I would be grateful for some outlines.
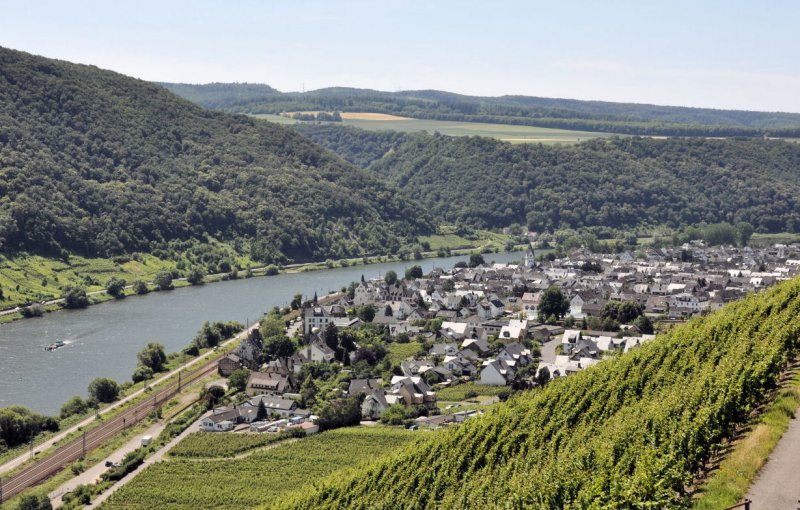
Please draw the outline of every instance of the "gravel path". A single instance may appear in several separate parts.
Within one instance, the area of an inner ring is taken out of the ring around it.
[[[800,454],[800,419],[796,417],[790,422],[789,427],[780,440],[766,463],[751,486],[747,496],[753,503],[751,507],[754,510],[794,510],[800,508]]]

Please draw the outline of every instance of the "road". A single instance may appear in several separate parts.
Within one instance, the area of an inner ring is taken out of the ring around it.
[[[556,354],[555,350],[557,346],[561,344],[561,337],[560,335],[550,339],[547,343],[542,344],[541,351],[541,361],[551,364],[555,362]]]
[[[132,473],[126,476],[97,497],[91,504],[84,507],[84,510],[88,510],[96,508],[123,486],[130,482],[137,474],[150,465],[163,459],[164,455],[188,435],[193,432],[197,432],[200,421],[211,413],[209,412],[199,417],[196,421],[189,425],[183,432],[145,460],[143,464]]]
[[[800,501],[800,420],[796,416],[790,423],[788,428],[781,438],[764,466],[751,486],[746,497],[752,501],[752,509],[797,509]]]
[[[180,390],[177,382],[157,392],[150,398],[122,412],[108,421],[59,447],[51,453],[39,459],[34,463],[12,477],[3,479],[0,503],[26,489],[39,483],[81,457],[127,427],[146,418],[151,410],[168,400]],[[208,360],[208,355],[193,360],[187,367],[206,361],[193,372],[184,376],[181,382],[181,387],[189,384],[216,371],[218,359]],[[92,422],[95,418],[90,418],[43,444],[38,448],[45,448],[47,443],[51,445],[71,432]],[[18,466],[26,461],[29,455],[22,455],[3,466],[4,470]],[[104,410],[104,414],[141,394],[145,390],[139,390],[122,401]],[[242,338],[259,325],[257,323],[224,343],[223,346]],[[182,370],[178,369],[155,382],[160,382]]]

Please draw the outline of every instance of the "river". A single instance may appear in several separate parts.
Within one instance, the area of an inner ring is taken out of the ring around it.
[[[204,321],[228,321],[253,322],[273,306],[286,306],[295,294],[301,292],[308,298],[316,292],[321,296],[361,278],[362,274],[367,278],[379,277],[394,269],[401,277],[407,268],[418,263],[426,273],[436,267],[447,269],[468,257],[458,256],[340,268],[214,283],[110,301],[81,310],[64,310],[47,314],[41,318],[20,320],[0,326],[0,407],[19,404],[45,414],[57,415],[62,403],[75,395],[85,396],[88,383],[96,377],[109,377],[121,382],[128,381],[136,364],[136,353],[149,342],[159,342],[170,352],[180,350],[188,345]],[[484,254],[486,260],[501,263],[522,260],[523,252]],[[52,352],[44,352],[44,347],[58,339],[64,340],[68,345]]]

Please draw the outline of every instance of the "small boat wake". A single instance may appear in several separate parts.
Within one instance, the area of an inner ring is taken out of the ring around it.
[[[58,349],[67,345],[72,342],[67,341],[57,340],[53,343],[52,343],[44,348],[44,350],[48,352],[57,350]]]

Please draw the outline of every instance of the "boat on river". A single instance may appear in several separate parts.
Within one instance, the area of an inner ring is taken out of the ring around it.
[[[53,343],[52,343],[44,348],[45,351],[53,351],[60,348],[65,346],[67,344],[63,341],[61,340],[57,340]]]

